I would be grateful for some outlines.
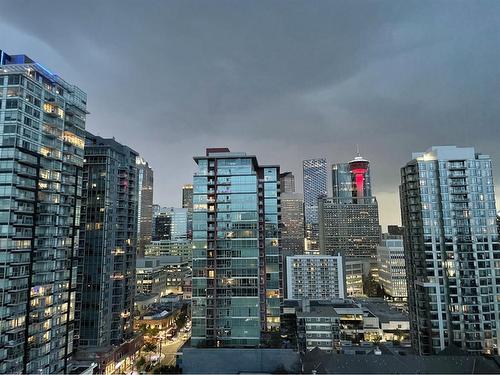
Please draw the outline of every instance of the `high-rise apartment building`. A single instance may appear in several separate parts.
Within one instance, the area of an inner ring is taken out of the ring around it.
[[[148,162],[138,156],[136,163],[138,170],[138,184],[139,188],[138,203],[138,212],[137,216],[138,220],[137,229],[137,244],[138,256],[143,258],[144,254],[145,246],[152,241],[152,229],[153,207],[153,181],[154,183],[153,171],[149,166]]]
[[[295,193],[295,178],[292,172],[284,172],[280,174],[280,186],[281,192],[282,194],[287,193]]]
[[[327,174],[326,159],[312,159],[303,161],[303,182],[304,204],[305,232],[305,252],[312,254],[319,254],[319,241],[318,237],[319,233],[318,225],[318,200],[327,196]]]
[[[196,345],[241,347],[260,345],[262,332],[279,329],[282,291],[281,253],[279,239],[280,212],[279,166],[259,166],[256,157],[239,152],[230,152],[227,148],[207,149],[205,155],[193,157],[199,168],[193,179],[193,217],[192,344]]]
[[[81,195],[85,118],[86,120],[86,94],[25,55],[9,55],[0,50],[0,310],[0,373],[68,373],[67,365],[73,350],[74,291],[73,281],[76,276],[75,252],[78,245],[78,232]]]
[[[87,133],[85,147],[85,159],[83,177],[83,196],[82,200],[80,244],[78,258],[78,270],[76,302],[76,328],[78,335],[75,336],[80,358],[85,357],[84,353],[92,357],[95,352],[111,352],[112,345],[119,345],[132,337],[135,288],[135,273],[136,261],[138,188],[137,179],[136,152],[112,139],[107,139]]]
[[[333,300],[345,297],[345,278],[342,259],[341,255],[333,256],[301,255],[291,256],[286,258],[287,278],[287,298],[299,300]]]
[[[452,344],[472,353],[497,352],[500,345],[500,284],[498,276],[500,249],[496,224],[496,212],[491,160],[489,156],[478,153],[472,147],[438,146],[424,152],[414,153],[411,160],[401,170],[401,184],[400,188],[402,221],[405,232],[405,248],[408,285],[408,300],[412,341],[415,349],[422,354],[436,353]]]
[[[383,234],[380,246],[377,246],[379,283],[384,290],[385,294],[395,301],[405,301],[407,298],[407,284],[405,260],[404,253],[403,236]]]

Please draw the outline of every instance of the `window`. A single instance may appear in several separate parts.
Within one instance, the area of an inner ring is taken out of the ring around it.
[[[6,109],[13,109],[18,107],[18,100],[16,99],[7,99],[6,102]]]

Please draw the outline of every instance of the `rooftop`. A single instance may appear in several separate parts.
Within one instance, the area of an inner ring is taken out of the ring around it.
[[[391,354],[387,351],[381,351],[385,354],[379,355],[368,354],[366,355],[351,355],[331,353],[324,352],[317,347],[304,356],[303,361],[303,372],[309,374],[315,371],[319,374],[331,374],[335,373],[350,374],[478,374],[482,373],[487,374],[498,374],[500,370],[498,358],[488,358],[477,356],[471,356],[451,355],[447,356],[445,361],[442,356],[427,356]]]

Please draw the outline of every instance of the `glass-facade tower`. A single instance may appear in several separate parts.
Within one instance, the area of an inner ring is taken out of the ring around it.
[[[145,246],[151,242],[152,238],[153,199],[153,188],[154,178],[153,171],[150,167],[147,161],[140,157],[137,157],[136,163],[138,171],[138,206],[137,217],[138,221],[137,226],[137,249],[138,257],[144,257]]]
[[[76,323],[78,351],[100,351],[113,345],[118,345],[132,337],[132,328],[135,291],[135,270],[136,264],[138,188],[137,179],[136,152],[112,139],[101,138],[87,133],[86,137],[83,182],[83,193],[79,255],[78,260],[78,277]]]
[[[198,165],[198,170],[193,179],[193,253],[192,344],[213,347],[254,347],[260,345],[263,332],[279,329],[280,309],[282,295],[282,269],[279,238],[280,205],[279,166],[259,166],[256,157],[223,149],[206,149],[206,155],[194,158]]]
[[[303,161],[303,182],[304,204],[305,239],[305,252],[313,254],[319,254],[319,247],[318,200],[327,196],[327,163],[325,158],[320,159],[312,159]]]
[[[67,365],[73,350],[73,330],[76,270],[75,255],[78,244],[78,233],[81,193],[85,121],[86,117],[86,94],[77,87],[66,82],[26,56],[22,55],[9,55],[0,50],[0,373],[67,373]]]
[[[412,342],[415,349],[422,354],[433,354],[452,344],[472,353],[497,353],[500,346],[500,281],[499,277],[500,261],[500,251],[496,221],[495,197],[490,156],[476,153],[474,148],[460,148],[453,146],[440,146],[421,153],[414,153],[411,160],[401,170],[401,184],[400,188],[402,221],[404,229],[406,267],[408,282],[408,300]]]

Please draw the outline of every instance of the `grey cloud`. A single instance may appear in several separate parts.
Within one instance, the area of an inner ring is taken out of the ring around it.
[[[161,203],[176,205],[180,203],[179,185],[190,180],[194,167],[191,156],[202,152],[206,146],[227,146],[257,154],[263,162],[279,163],[301,178],[301,159],[326,155],[331,163],[351,158],[356,142],[372,163],[376,191],[383,195],[381,214],[384,224],[399,221],[397,189],[400,166],[409,159],[411,151],[422,150],[433,144],[473,145],[498,160],[499,85],[500,3],[493,1],[274,1],[126,1],[63,1],[5,1],[0,16],[1,48],[13,53],[25,53],[42,62],[88,92],[89,106],[88,129],[104,136],[114,136],[133,147],[151,161],[156,173],[155,199]],[[496,176],[500,178],[500,168],[496,162]]]

